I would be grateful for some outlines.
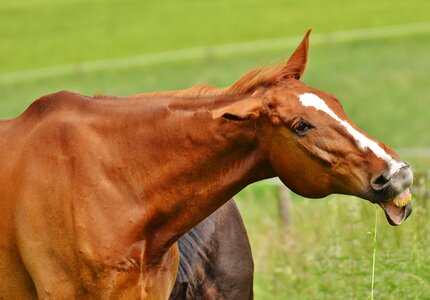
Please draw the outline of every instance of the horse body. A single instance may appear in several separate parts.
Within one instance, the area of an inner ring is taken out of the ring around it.
[[[136,110],[140,101],[121,102],[117,100],[94,101],[73,93],[61,92],[40,99],[10,126],[13,133],[9,139],[2,139],[2,153],[13,153],[13,157],[2,158],[4,181],[1,188],[13,187],[2,193],[1,209],[13,212],[14,220],[7,220],[11,224],[19,224],[14,232],[6,232],[2,236],[15,239],[16,247],[23,261],[21,266],[33,280],[39,297],[62,297],[116,298],[119,294],[158,298],[167,298],[174,281],[179,257],[177,247],[173,245],[176,239],[202,220],[239,190],[237,177],[228,172],[237,168],[237,157],[242,155],[243,149],[235,150],[221,132],[228,132],[216,126],[208,129],[205,123],[212,118],[208,110],[196,115],[190,111],[188,118],[178,118],[183,113],[182,109],[170,108],[166,102],[181,106],[170,99],[158,99],[152,102],[154,109]],[[204,173],[213,173],[215,162],[229,155],[231,161],[209,177],[200,176]],[[211,139],[219,139],[221,143],[207,151]],[[228,139],[243,138],[243,132],[228,134]],[[151,115],[155,115],[160,122],[155,133]],[[199,168],[189,162],[190,154],[195,162],[206,162]],[[165,150],[155,147],[162,136]],[[213,204],[205,210],[200,209],[208,203],[199,203],[202,199]],[[106,109],[107,115],[100,116],[100,106]],[[229,123],[217,121],[221,126],[231,127]],[[194,132],[195,126],[209,130]],[[176,218],[189,213],[193,218]],[[227,187],[225,194],[220,194],[221,186]],[[139,172],[126,172],[131,166]],[[142,279],[141,274],[151,274]],[[178,125],[185,128],[178,132]],[[194,124],[187,124],[188,119]]]
[[[179,249],[181,256],[175,286],[169,300],[196,299],[225,299],[238,300],[252,299],[253,293],[252,287],[253,279],[253,261],[248,238],[241,217],[234,200],[230,200],[178,240]]]
[[[21,116],[0,124],[0,211],[4,212],[0,224],[0,296],[7,298],[102,299],[167,299],[174,285],[179,259],[177,239],[208,216],[249,183],[276,176],[294,191],[307,197],[322,197],[331,193],[344,193],[358,196],[382,205],[391,223],[400,224],[410,212],[407,189],[412,180],[412,173],[408,165],[400,161],[392,150],[362,134],[346,117],[338,101],[332,96],[298,81],[307,64],[308,34],[289,61],[281,67],[250,72],[237,81],[232,87],[224,90],[202,89],[185,92],[129,97],[119,101],[113,97],[100,100],[65,91],[42,97],[31,105]],[[320,100],[310,103],[300,101],[306,92]],[[401,194],[402,206],[392,199]],[[317,105],[321,100],[330,110]]]

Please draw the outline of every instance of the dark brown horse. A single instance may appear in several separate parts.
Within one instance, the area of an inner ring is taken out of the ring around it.
[[[14,119],[0,121],[0,212],[0,296],[9,299],[51,298],[56,299],[167,299],[174,285],[179,262],[178,239],[217,209],[248,184],[266,178],[277,176],[293,191],[307,197],[322,197],[332,193],[355,195],[382,206],[391,224],[400,224],[411,212],[409,187],[413,176],[409,165],[401,161],[390,148],[364,134],[346,116],[338,100],[333,96],[299,81],[307,64],[308,39],[307,35],[287,63],[273,68],[264,68],[249,72],[228,88],[197,87],[182,91],[127,97],[120,101],[113,99],[98,100],[65,91],[45,96],[36,101],[21,115]]]
[[[239,300],[252,299],[253,269],[253,260],[247,235],[238,209],[234,201],[230,200],[220,208],[178,240],[180,259],[177,277],[174,288],[170,297],[171,300],[194,299],[222,299]]]

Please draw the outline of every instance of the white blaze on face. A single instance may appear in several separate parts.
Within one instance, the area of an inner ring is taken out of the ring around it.
[[[370,139],[358,131],[350,125],[347,121],[343,120],[336,115],[327,105],[321,98],[316,95],[312,93],[305,93],[298,96],[302,105],[306,107],[312,107],[318,110],[322,111],[327,114],[338,122],[342,126],[346,129],[349,134],[354,138],[359,148],[364,152],[367,148],[374,153],[378,157],[386,161],[390,169],[390,173],[393,174],[397,171],[405,164],[394,159],[381,148],[378,143]]]

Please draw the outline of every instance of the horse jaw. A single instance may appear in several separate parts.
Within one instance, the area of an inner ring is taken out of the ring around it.
[[[396,226],[402,224],[402,222],[408,218],[412,211],[412,206],[410,202],[411,196],[409,189],[407,189],[395,197],[390,199],[387,201],[378,203],[383,209],[385,213],[387,220],[391,226]]]

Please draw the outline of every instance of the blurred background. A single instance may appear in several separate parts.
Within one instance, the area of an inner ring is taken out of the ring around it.
[[[416,174],[413,199],[414,211],[410,219],[397,229],[388,225],[381,209],[357,198],[336,195],[320,200],[310,200],[288,193],[288,224],[283,223],[280,216],[279,188],[272,180],[247,187],[237,198],[251,241],[255,262],[255,299],[366,299],[370,297],[375,216],[378,222],[376,251],[374,299],[430,299],[430,215],[429,194],[430,146],[429,122],[430,18],[430,0],[370,0],[356,1],[334,0],[263,0],[234,1],[164,0],[155,1],[113,0],[24,0],[20,1],[4,0],[0,3],[0,118],[16,117],[33,101],[42,95],[64,89],[90,95],[98,93],[120,95],[185,88],[199,84],[227,86],[250,69],[287,59],[308,28],[313,28],[310,45],[310,60],[304,82],[338,96],[350,118],[367,133],[392,147],[413,166]]]

